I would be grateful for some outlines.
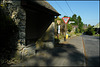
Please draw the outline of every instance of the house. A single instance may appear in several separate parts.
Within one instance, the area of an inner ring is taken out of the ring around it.
[[[72,25],[72,31],[70,32],[75,32],[75,29],[78,28],[78,25]]]
[[[100,30],[99,32],[100,28],[100,22],[93,27],[98,35],[99,33],[100,35]]]
[[[87,29],[87,24],[84,24],[83,27],[83,29]]]
[[[52,48],[54,46],[53,42],[54,38],[53,35],[54,37],[54,23],[51,23],[54,21],[54,17],[57,16],[61,15],[47,2],[45,0],[41,1],[35,0],[36,1],[30,0],[3,0],[0,2],[4,5],[2,7],[4,8],[6,15],[10,17],[14,22],[18,28],[19,29],[18,33],[15,34],[18,35],[18,42],[17,40],[18,49],[19,51],[17,52],[21,55],[22,53],[24,56],[32,54],[36,53],[34,52],[36,46],[37,48],[36,44],[38,44],[39,47],[42,43],[43,46],[45,44],[48,48],[51,44]],[[15,38],[17,37],[16,35]]]

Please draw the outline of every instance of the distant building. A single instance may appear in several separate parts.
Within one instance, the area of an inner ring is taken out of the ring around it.
[[[83,27],[83,29],[87,29],[87,24],[84,24]]]
[[[78,28],[78,25],[72,25],[72,31],[70,32],[75,32],[75,29]]]
[[[98,35],[99,33],[100,35],[100,22],[93,27]]]

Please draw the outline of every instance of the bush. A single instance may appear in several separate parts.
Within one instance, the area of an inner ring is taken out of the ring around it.
[[[95,33],[95,31],[92,26],[89,26],[86,30],[85,34],[86,33],[88,35],[94,35]]]
[[[75,33],[79,33],[79,29],[77,27],[75,30]]]
[[[67,24],[68,33],[69,31],[70,33],[72,29],[72,25],[71,24]]]

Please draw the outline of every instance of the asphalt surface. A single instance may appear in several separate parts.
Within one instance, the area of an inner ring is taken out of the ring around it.
[[[37,56],[34,56],[31,58],[21,63],[14,65],[11,66],[69,66],[67,67],[72,66],[85,66],[85,59],[84,52],[83,48],[82,37],[73,37],[75,38],[68,39],[66,42],[62,43],[56,45],[55,48],[51,49],[49,49],[39,50],[36,55]]]
[[[100,38],[95,36],[83,35],[80,36],[84,38],[83,39],[85,47],[87,59],[86,62],[87,60],[87,66],[100,66],[100,63],[99,65],[100,61],[99,58],[100,60],[99,51],[99,46]]]

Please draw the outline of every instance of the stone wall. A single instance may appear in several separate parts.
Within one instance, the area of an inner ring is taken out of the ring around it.
[[[3,2],[4,6],[3,6],[8,16],[9,15],[10,16],[19,29],[19,38],[18,43],[25,45],[25,31],[26,17],[26,13],[22,7],[21,6],[21,2],[19,1],[14,0],[16,1],[6,1],[4,0]]]
[[[55,23],[53,21],[46,31],[44,35],[43,33],[43,35],[36,43],[36,49],[46,48],[47,50],[49,48],[50,49],[54,48],[54,28],[55,30],[54,26],[55,28]]]
[[[26,58],[28,58],[34,55],[35,55],[35,44],[33,43],[34,44],[29,44],[26,46],[25,40],[26,32],[25,34],[26,24],[26,13],[24,9],[23,8],[22,6],[21,8],[21,1],[15,1],[17,0],[13,1],[5,1],[3,2],[4,6],[4,8],[6,12],[12,19],[17,26],[19,30],[18,33],[17,49],[18,49],[16,53],[17,56],[20,56],[21,61],[22,60]]]
[[[24,51],[20,49],[24,48],[25,42],[25,35],[26,21],[26,13],[24,9],[23,8],[22,6],[21,8],[21,1],[13,0],[14,1],[11,0],[7,1],[3,0],[2,2],[3,6],[2,7],[5,12],[5,14],[9,16],[13,21],[18,28],[18,33],[15,34],[18,35],[18,41],[16,42],[17,44],[18,49],[17,47],[18,51],[17,49],[17,55],[19,56],[23,54],[22,51]],[[16,45],[15,43],[14,45]],[[21,54],[20,55],[20,53],[21,53]]]
[[[35,55],[35,49],[42,48],[54,48],[54,22],[52,22],[52,23],[46,31],[44,35],[43,33],[43,36],[36,42],[36,46],[34,43],[30,44],[29,43],[26,47],[25,43],[25,39],[26,35],[25,31],[26,27],[26,13],[24,9],[23,8],[22,6],[21,8],[21,1],[16,1],[18,0],[11,1],[13,0],[7,1],[3,0],[2,4],[3,2],[3,7],[5,11],[6,14],[10,16],[16,25],[19,29],[18,35],[17,33],[16,33],[18,36],[17,47],[18,45],[17,50],[18,48],[17,53],[17,54],[15,55],[20,56],[21,59],[26,58],[28,58],[34,55]]]

